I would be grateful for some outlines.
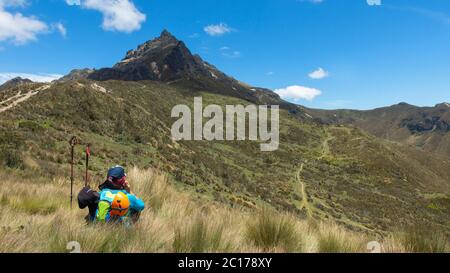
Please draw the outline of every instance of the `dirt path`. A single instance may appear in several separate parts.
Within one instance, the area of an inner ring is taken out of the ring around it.
[[[307,214],[308,218],[311,218],[312,216],[312,212],[311,207],[308,201],[308,198],[305,187],[305,184],[301,178],[302,173],[304,168],[305,163],[302,163],[298,171],[296,176],[298,183],[299,187],[300,187],[298,191],[300,194],[302,199],[300,207],[300,209],[305,209]]]
[[[0,102],[0,106],[2,104],[5,104],[10,101],[20,97],[21,96],[22,96],[21,90],[19,90],[16,95],[10,97],[5,100]]]
[[[302,200],[301,199],[300,209],[305,209],[307,214],[308,218],[312,218],[312,207],[309,202],[305,184],[301,177],[307,161],[304,161],[306,162],[301,164],[299,170],[297,171],[296,178],[299,187],[298,191],[301,196]],[[329,144],[329,142],[335,138],[335,137],[331,135],[329,131],[327,129],[326,134],[327,134],[326,138],[322,141],[322,148],[321,155],[316,159],[320,160],[327,156],[331,154]]]
[[[45,85],[36,89],[30,90],[28,93],[22,94],[20,90],[19,93],[14,96],[9,98],[4,101],[0,102],[0,104],[9,103],[8,105],[0,108],[0,113],[4,112],[18,105],[18,104],[27,100],[41,91],[48,89],[51,85]]]
[[[307,216],[310,220],[312,218],[313,210],[314,206],[309,203],[305,183],[302,179],[302,174],[304,169],[307,165],[308,161],[306,159],[305,162],[301,164],[296,174],[297,185],[298,185],[297,191],[301,197],[300,209],[306,209]],[[317,160],[321,160],[328,156],[332,156],[330,148],[330,142],[337,137],[332,135],[328,129],[326,129],[326,136],[322,142],[320,154],[317,158]],[[333,129],[337,129],[346,131],[350,134],[351,133],[350,128],[344,127],[332,127]],[[352,140],[357,140],[362,139],[361,137],[357,137]]]
[[[331,154],[329,144],[330,141],[334,139],[334,138],[327,129],[326,133],[327,135],[325,139],[323,140],[322,145],[322,150],[321,155],[316,159],[320,160],[327,156]]]

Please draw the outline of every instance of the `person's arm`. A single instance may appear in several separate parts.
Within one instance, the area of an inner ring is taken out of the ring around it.
[[[106,218],[110,208],[110,204],[108,202],[104,201],[100,201],[98,205],[98,210],[96,218],[97,221],[101,222],[105,222],[106,220]]]
[[[136,211],[140,212],[140,211],[144,210],[145,206],[145,204],[142,200],[138,198],[134,195],[133,194],[129,194],[128,197],[130,201],[130,209]]]

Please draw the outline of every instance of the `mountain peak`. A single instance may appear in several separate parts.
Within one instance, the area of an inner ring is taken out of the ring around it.
[[[136,49],[128,51],[124,59],[115,66],[119,65],[122,63],[130,61],[130,60],[142,57],[152,52],[163,49],[169,47],[175,47],[181,42],[167,30],[163,30],[160,36],[154,39],[148,41],[138,46]]]
[[[114,80],[133,81],[149,80],[170,83],[176,81],[181,81],[186,80],[186,84],[202,90],[207,90],[212,92],[234,96],[260,104],[279,104],[293,113],[297,114],[299,111],[297,106],[280,100],[280,97],[268,90],[253,88],[242,83],[222,72],[214,66],[206,62],[198,55],[193,55],[184,42],[179,40],[168,31],[163,29],[159,37],[139,45],[136,49],[128,51],[125,57],[111,68],[104,68],[93,72],[89,74],[88,79],[100,81]]]
[[[88,78],[96,80],[109,80],[113,79],[118,80],[134,81],[141,80],[154,80],[167,82],[184,78],[192,78],[200,74],[212,76],[207,66],[200,57],[193,55],[183,42],[179,40],[168,31],[163,29],[159,37],[148,41],[140,45],[135,49],[128,51],[123,59],[111,68],[107,68],[101,69],[91,74]],[[213,72],[214,76],[220,73]]]
[[[12,79],[5,82],[4,84],[0,85],[0,87],[4,88],[8,88],[11,87],[25,84],[30,83],[34,82],[33,81],[29,79],[26,78],[16,77]]]
[[[166,29],[165,29],[161,32],[160,37],[161,38],[168,38],[177,40],[177,38],[173,35]]]

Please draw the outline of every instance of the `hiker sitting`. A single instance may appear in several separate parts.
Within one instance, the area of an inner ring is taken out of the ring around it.
[[[102,184],[99,187],[100,190],[107,189],[120,190],[124,190],[129,193],[131,193],[131,189],[129,184],[126,179],[126,175],[125,170],[124,168],[118,165],[114,167],[113,167],[108,170],[107,177],[106,181]]]
[[[100,196],[98,204],[98,208],[96,212],[95,219],[98,222],[123,222],[127,219],[129,219],[133,222],[135,222],[139,219],[140,213],[145,207],[145,203],[134,195],[129,193],[124,190],[103,189],[100,193]]]

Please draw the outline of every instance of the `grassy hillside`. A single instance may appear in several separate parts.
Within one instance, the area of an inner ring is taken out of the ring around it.
[[[450,220],[448,214],[450,207],[450,159],[441,157],[379,139],[355,128],[325,125],[300,120],[283,109],[280,114],[280,149],[270,153],[260,153],[259,143],[246,141],[226,142],[189,141],[173,142],[170,137],[170,126],[176,120],[169,118],[172,107],[180,103],[192,105],[194,96],[203,96],[203,104],[249,104],[244,100],[210,93],[178,83],[172,85],[148,81],[134,82],[109,81],[100,83],[86,80],[57,83],[4,112],[0,113],[0,139],[2,168],[6,170],[14,169],[26,182],[37,176],[44,186],[55,178],[63,178],[67,181],[70,160],[68,142],[72,135],[77,135],[83,142],[92,144],[91,180],[93,184],[102,182],[106,168],[112,165],[137,166],[144,169],[153,168],[167,173],[177,189],[230,209],[254,209],[266,206],[287,213],[296,219],[332,220],[344,227],[374,236],[386,236],[390,232],[424,223],[431,228],[450,235]],[[83,167],[82,147],[77,147],[77,175],[81,178]],[[19,88],[32,89],[36,86],[26,85]],[[52,213],[48,218],[56,217]]]
[[[126,228],[122,226],[86,225],[83,218],[87,212],[76,209],[70,210],[66,178],[46,179],[42,178],[28,179],[18,176],[12,172],[1,174],[6,177],[0,190],[0,201],[2,206],[0,238],[0,252],[68,252],[67,243],[74,241],[79,242],[82,252],[269,252],[368,252],[367,243],[374,240],[380,242],[382,252],[447,252],[444,235],[436,233],[421,233],[419,229],[390,235],[383,237],[362,234],[348,231],[330,221],[302,220],[290,213],[276,213],[268,207],[261,207],[257,211],[241,208],[229,208],[220,203],[206,200],[176,189],[168,177],[162,173],[154,170],[141,170],[132,167],[128,175],[134,191],[147,202],[148,207],[138,223],[132,228]],[[82,187],[82,181],[76,181],[76,191]]]

